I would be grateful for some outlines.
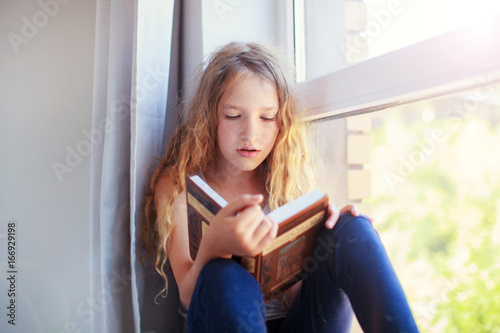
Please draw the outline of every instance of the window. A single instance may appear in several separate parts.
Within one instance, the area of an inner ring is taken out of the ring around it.
[[[466,26],[482,35],[495,33],[487,23],[487,19],[500,15],[500,2],[493,0],[417,0],[349,0],[343,1],[321,0],[315,1],[295,0],[295,28],[297,59],[297,78],[299,82],[308,81],[334,72],[352,65],[429,39]]]
[[[357,1],[327,0],[310,2],[294,0],[296,80],[308,110],[304,117],[314,123],[323,158],[320,182],[338,206],[351,202],[359,203],[361,210],[375,216],[376,225],[408,295],[420,329],[427,332],[458,331],[494,331],[500,329],[500,320],[493,315],[499,311],[500,285],[495,277],[500,274],[500,182],[497,144],[500,140],[500,3],[496,1],[449,1],[373,0]],[[341,47],[364,32],[371,39],[352,57]],[[375,22],[381,25],[376,35]]]
[[[500,84],[480,86],[472,90],[439,99],[424,101],[369,114],[373,126],[369,136],[372,142],[370,170],[372,175],[372,196],[366,200],[373,208],[373,213],[381,223],[377,228],[387,247],[411,302],[420,330],[427,332],[487,332],[498,331],[500,324],[497,314],[500,310],[500,279],[500,182],[500,155],[497,150],[500,139]]]
[[[381,237],[407,294],[420,329],[426,332],[444,332],[495,331],[500,328],[499,312],[500,268],[500,157],[497,150],[500,139],[500,84],[480,86],[472,90],[450,96],[393,107],[384,110],[346,118],[342,117],[317,122],[315,126],[322,135],[320,141],[325,152],[322,173],[329,193],[335,200],[356,202],[375,219],[375,226]]]

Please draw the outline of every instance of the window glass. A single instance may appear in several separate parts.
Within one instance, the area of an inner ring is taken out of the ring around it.
[[[500,1],[494,0],[366,0],[362,1],[326,0],[307,1],[303,0],[295,0],[295,45],[297,72],[297,81],[301,82],[319,77],[339,70],[348,66],[425,40],[467,25],[476,34],[490,34],[495,32],[488,28],[488,19],[500,16]]]
[[[424,332],[500,332],[500,233],[500,85],[479,85],[472,90],[455,95],[392,108],[363,115],[320,122],[316,124],[319,134],[323,127],[336,128],[347,136],[339,142],[322,137],[325,163],[330,170],[322,173],[325,178],[320,180],[320,184],[330,184],[333,192],[338,185],[339,191],[348,197],[343,200],[358,202],[362,209],[374,217],[374,224],[381,237],[409,299],[420,329]],[[368,191],[356,193],[360,185],[339,182],[339,177],[353,183],[369,181]],[[346,165],[346,170],[337,170],[336,179],[331,178],[333,164]],[[349,128],[349,120],[365,125]],[[370,175],[357,180],[360,170]],[[337,156],[335,162],[329,162],[333,155]]]

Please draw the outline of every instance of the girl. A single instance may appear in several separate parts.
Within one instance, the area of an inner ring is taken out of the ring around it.
[[[354,310],[363,330],[373,332],[415,332],[417,328],[403,291],[378,236],[367,218],[358,214],[354,205],[338,210],[331,203],[328,208],[329,217],[317,239],[318,254],[316,269],[282,296],[265,304],[257,281],[244,269],[230,258],[234,255],[251,256],[260,253],[276,236],[278,225],[267,217],[266,213],[296,198],[310,190],[313,173],[310,164],[310,152],[305,125],[297,120],[298,107],[282,68],[273,54],[256,44],[231,43],[214,52],[202,74],[195,95],[187,109],[187,118],[176,131],[163,158],[152,177],[147,205],[148,220],[147,233],[154,233],[151,243],[157,248],[156,269],[168,285],[164,269],[168,259],[178,286],[181,304],[187,313],[187,332],[334,332],[346,332],[350,330]],[[216,215],[204,234],[195,261],[190,258],[189,249],[185,184],[185,176],[196,173],[230,203]]]

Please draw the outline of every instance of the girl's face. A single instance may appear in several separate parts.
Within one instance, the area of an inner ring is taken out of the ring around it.
[[[219,155],[217,165],[225,171],[229,168],[244,171],[251,171],[256,169],[265,159],[273,148],[278,132],[277,116],[279,105],[276,89],[269,83],[252,74],[250,74],[237,81],[222,100],[221,107],[218,114],[218,126],[217,139]]]

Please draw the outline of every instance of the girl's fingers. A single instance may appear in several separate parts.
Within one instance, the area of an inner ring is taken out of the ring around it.
[[[236,223],[238,223],[239,227],[243,229],[244,234],[249,235],[253,235],[259,227],[265,216],[260,205],[256,204],[251,206],[246,207],[233,218]]]
[[[267,246],[276,238],[278,229],[278,224],[267,217],[265,217],[265,220],[267,220],[271,227],[270,229],[259,242],[257,246],[258,252],[262,251],[266,246]]]
[[[329,204],[328,207],[328,217],[325,223],[325,225],[328,229],[332,229],[335,225],[340,215],[340,211],[332,204]]]
[[[350,204],[344,207],[340,210],[340,214],[346,213],[350,213],[354,216],[359,216],[360,214],[357,206],[355,205],[357,204]],[[371,216],[364,214],[362,215],[369,220],[372,225],[373,223],[373,219]]]
[[[372,225],[374,221],[372,217],[368,215],[363,214],[363,216],[367,218]]]
[[[275,222],[271,221],[268,217],[264,216],[262,220],[258,224],[253,233],[252,237],[256,242],[260,243],[260,242],[271,230]]]
[[[243,195],[235,200],[231,202],[222,210],[226,216],[236,216],[240,214],[246,207],[260,204],[264,198],[262,194],[256,195]]]
[[[354,216],[359,216],[359,212],[357,206],[354,204],[351,204],[347,205],[340,210],[340,214],[347,213],[349,212],[350,213]]]

